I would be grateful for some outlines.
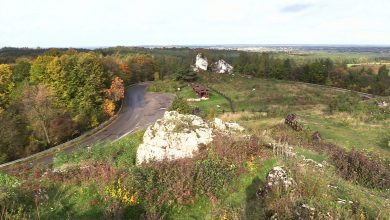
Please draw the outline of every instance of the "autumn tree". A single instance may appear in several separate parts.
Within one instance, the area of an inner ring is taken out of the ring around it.
[[[110,88],[106,91],[107,97],[116,102],[119,101],[124,98],[124,94],[125,90],[124,87],[124,83],[122,79],[118,77],[115,77],[112,81]]]
[[[48,134],[49,132],[50,139],[53,144],[59,144],[67,138],[71,137],[77,133],[76,129],[76,125],[72,119],[69,114],[59,114],[51,120],[49,124],[49,129]]]
[[[110,117],[114,116],[115,112],[115,108],[116,108],[115,104],[112,100],[108,99],[105,99],[104,102],[104,112]]]
[[[39,56],[33,63],[30,70],[30,82],[33,83],[37,84],[38,83],[47,83],[51,82],[51,80],[49,76],[47,68],[48,64],[55,58],[52,56],[48,56],[44,55],[46,56]]]
[[[48,131],[50,121],[54,118],[55,114],[55,98],[52,91],[50,90],[48,86],[40,84],[40,85],[27,86],[23,92],[23,100],[24,110],[32,125],[35,129],[36,133],[41,130],[43,131],[44,139],[46,139],[46,143],[50,144],[51,142]]]
[[[130,59],[128,65],[130,73],[130,82],[133,83],[140,81],[144,81],[153,80],[154,78],[154,73],[158,71],[157,65],[155,60],[153,56],[144,54],[139,54],[137,55],[136,55]]]
[[[107,99],[104,100],[104,110],[106,114],[110,117],[111,117],[115,114],[116,104],[114,104],[124,98],[125,89],[124,88],[124,84],[122,79],[118,77],[115,77],[112,81],[111,86],[110,88],[106,90]]]
[[[85,121],[89,121],[87,126],[90,127],[96,126],[103,117],[103,104],[105,95],[105,91],[110,81],[109,78],[109,74],[105,73],[104,70],[102,59],[93,53],[79,53],[70,55],[66,54],[59,57],[52,57],[48,63],[44,66],[42,61],[33,64],[31,72],[32,74],[31,78],[36,79],[35,81],[48,84],[58,98],[58,102],[59,106],[72,114],[73,118],[81,124]],[[34,74],[32,72],[38,72],[37,68],[44,73]],[[41,76],[42,75],[47,75],[47,77],[33,77],[33,75]],[[50,81],[44,80],[50,77]],[[37,58],[41,60],[46,60],[43,58]]]
[[[106,82],[108,86],[108,84],[112,82],[109,80],[115,76],[118,76],[124,80],[127,75],[127,73],[124,73],[121,69],[119,64],[116,59],[110,56],[108,57],[104,57],[102,58],[103,70],[106,76],[105,78],[109,81]]]
[[[8,96],[11,92],[15,85],[12,79],[12,72],[10,66],[6,64],[0,64],[0,108],[3,107],[3,109],[8,102]]]

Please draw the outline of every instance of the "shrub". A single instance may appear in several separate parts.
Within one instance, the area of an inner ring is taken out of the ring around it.
[[[338,96],[331,101],[329,105],[329,110],[331,113],[337,111],[344,112],[348,112],[350,113],[355,112],[359,110],[361,110],[362,106],[361,102],[361,98],[357,95],[353,94],[343,94]]]
[[[6,202],[6,198],[7,200],[9,197],[14,195],[17,189],[21,184],[19,180],[15,177],[10,176],[6,174],[0,172],[0,203]]]
[[[332,161],[340,175],[347,180],[356,181],[363,185],[367,187],[383,189],[390,189],[390,171],[383,165],[379,162],[373,160],[369,158],[360,152],[355,150],[347,151],[344,149],[333,144],[327,143],[325,145],[328,152]]]
[[[168,109],[171,111],[176,111],[182,114],[192,114],[193,109],[192,108],[187,102],[188,101],[184,100],[185,99],[179,96],[176,96],[172,103],[171,107]]]
[[[264,151],[259,145],[260,139],[256,136],[252,136],[249,138],[239,138],[229,137],[222,135],[217,135],[214,139],[212,143],[213,148],[213,153],[220,158],[228,161],[233,164],[239,165],[254,157],[264,155]]]

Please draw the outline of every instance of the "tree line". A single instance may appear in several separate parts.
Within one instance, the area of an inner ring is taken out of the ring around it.
[[[125,86],[136,82],[152,80],[159,75],[157,62],[152,55],[144,54],[135,54],[128,57],[106,56],[93,52],[79,52],[73,49],[65,50],[48,50],[35,58],[21,57],[17,58],[13,64],[0,64],[0,163],[24,157],[64,142],[77,136],[89,129],[93,128],[114,115],[116,110],[120,107],[120,101],[124,98]]]
[[[371,67],[358,69],[348,68],[345,63],[336,63],[330,59],[320,59],[303,63],[298,63],[293,59],[285,58],[287,59],[275,58],[272,54],[266,53],[259,54],[255,53],[241,53],[238,58],[233,61],[236,73],[248,74],[256,77],[271,78],[283,80],[287,80],[305,82],[338,87],[377,95],[390,96],[390,81],[389,70],[386,65],[382,65],[376,74]]]

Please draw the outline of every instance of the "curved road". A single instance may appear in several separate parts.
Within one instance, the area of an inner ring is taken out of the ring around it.
[[[158,119],[161,118],[173,99],[173,94],[150,93],[146,93],[146,85],[142,84],[137,84],[126,89],[121,112],[118,113],[118,117],[110,124],[94,134],[86,137],[76,143],[71,145],[62,151],[69,153],[80,147],[84,147],[92,145],[97,142],[117,140],[129,133],[142,129],[153,123]],[[51,164],[54,156],[57,152],[54,152],[47,155],[27,161],[32,165],[41,164]],[[13,164],[11,164],[7,167],[3,167],[1,168],[9,171]],[[19,164],[24,164],[27,162],[22,162]]]

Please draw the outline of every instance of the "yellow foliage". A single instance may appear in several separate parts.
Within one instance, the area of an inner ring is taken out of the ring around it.
[[[91,127],[96,127],[99,123],[96,115],[93,115],[91,118],[91,122],[90,125],[91,123]]]
[[[124,186],[121,183],[119,179],[117,183],[118,184],[115,184],[106,188],[105,190],[107,195],[111,198],[119,201],[127,205],[134,205],[138,203],[138,194],[137,192],[133,194]]]
[[[115,112],[115,103],[112,101],[108,99],[105,99],[104,104],[104,110],[106,114],[110,117],[114,116]]]
[[[248,160],[247,165],[249,172],[253,173],[254,172],[256,171],[256,166],[254,162],[253,161],[249,161]]]

